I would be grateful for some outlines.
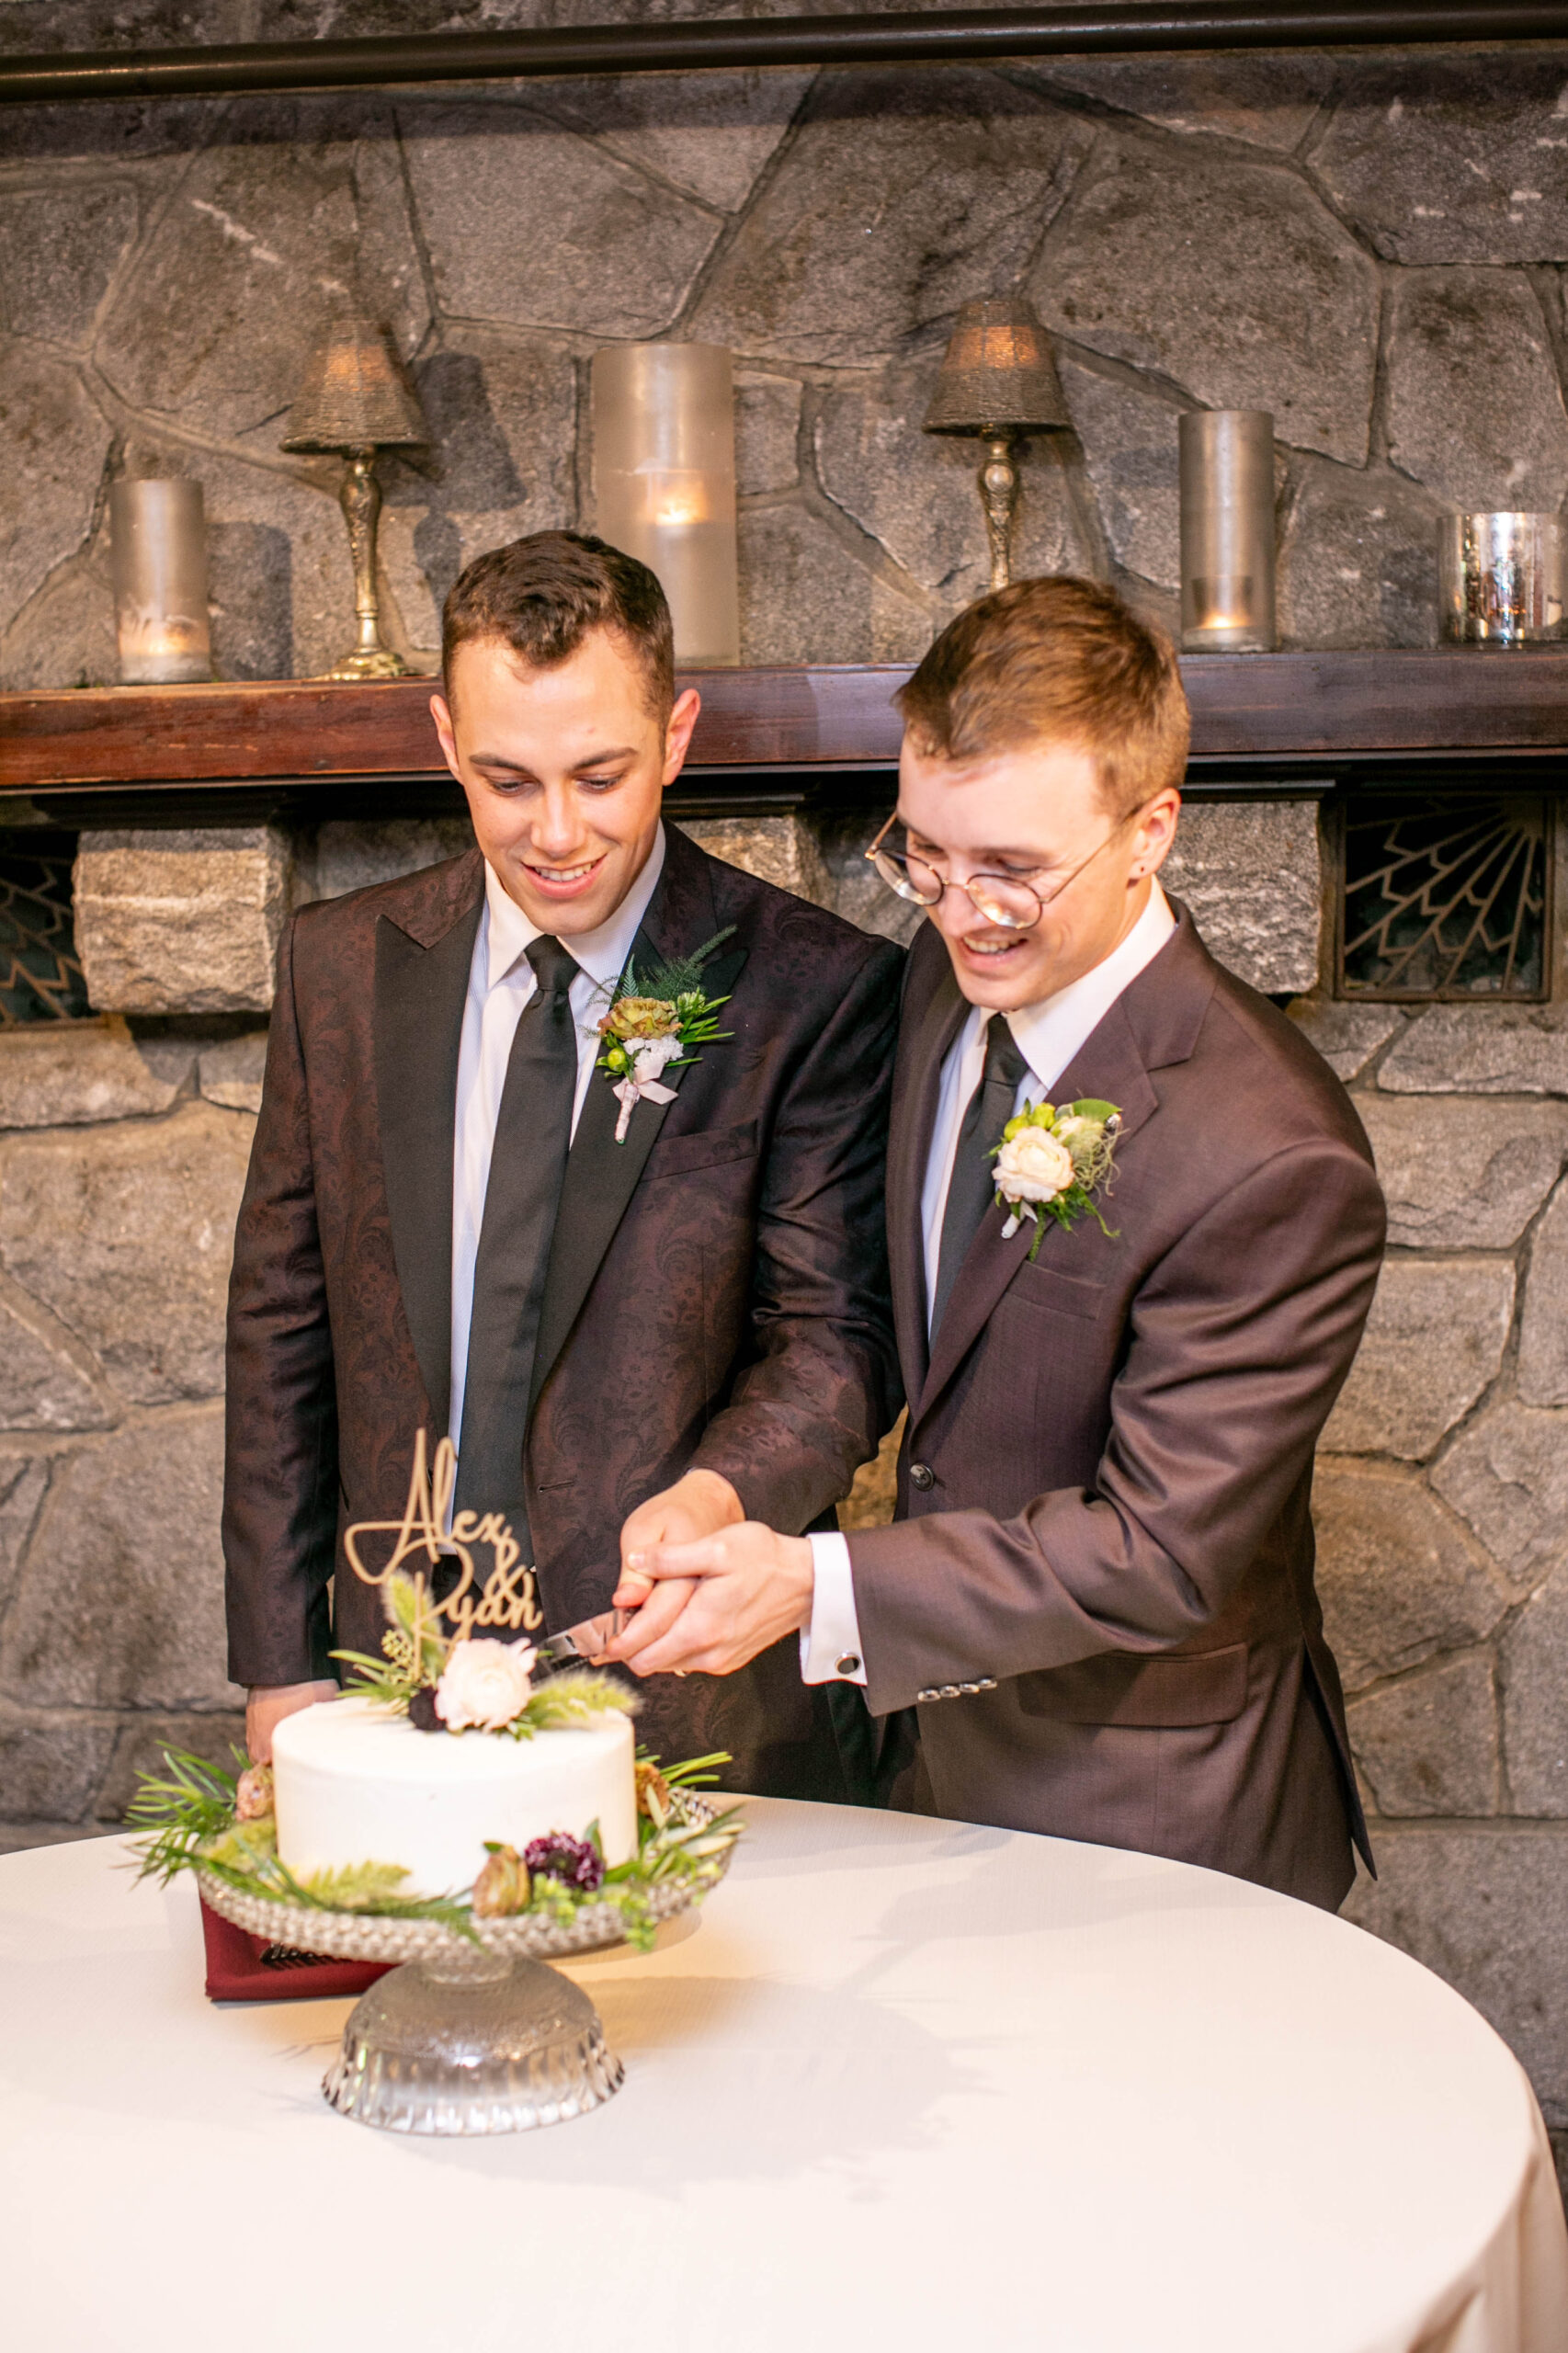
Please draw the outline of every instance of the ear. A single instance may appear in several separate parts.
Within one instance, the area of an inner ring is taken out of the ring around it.
[[[696,688],[687,688],[675,701],[665,731],[663,783],[666,789],[679,774],[685,763],[693,732],[701,709],[700,697]]]
[[[455,733],[455,725],[449,704],[443,695],[436,694],[431,699],[429,707],[445,760],[454,779],[460,783],[461,779]]]
[[[1181,804],[1180,793],[1173,787],[1160,791],[1141,812],[1131,845],[1134,879],[1145,878],[1156,872],[1166,858],[1175,841]]]

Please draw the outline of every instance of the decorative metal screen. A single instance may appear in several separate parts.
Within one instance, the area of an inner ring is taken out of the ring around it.
[[[72,847],[68,838],[51,837],[46,846],[36,840],[8,842],[0,833],[0,1026],[81,1017],[89,1012],[85,981],[74,952],[72,904]]]
[[[1540,1001],[1549,992],[1551,863],[1548,797],[1543,793],[1352,792],[1343,811],[1337,986],[1342,996],[1393,1002],[1472,1001],[1480,998]]]

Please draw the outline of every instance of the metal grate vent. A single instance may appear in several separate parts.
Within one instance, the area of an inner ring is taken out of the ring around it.
[[[83,1017],[89,1014],[85,983],[74,950],[72,903],[73,839],[69,836],[7,840],[0,835],[0,1027]]]
[[[1343,812],[1336,982],[1341,996],[1396,1003],[1541,1000],[1548,995],[1551,875],[1548,798],[1543,792],[1493,795],[1358,791]]]

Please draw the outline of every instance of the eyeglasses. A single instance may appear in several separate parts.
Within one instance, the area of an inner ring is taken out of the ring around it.
[[[974,874],[956,885],[927,860],[911,853],[892,851],[881,846],[898,819],[895,812],[864,854],[886,885],[903,900],[928,909],[937,906],[950,887],[963,889],[981,915],[1001,928],[1025,932],[1038,926],[1045,910],[1113,840],[1126,824],[1118,824],[1062,881],[1044,893],[1023,879],[986,873]]]

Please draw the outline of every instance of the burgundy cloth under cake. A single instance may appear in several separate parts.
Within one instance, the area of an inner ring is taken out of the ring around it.
[[[246,1932],[212,1912],[203,1900],[200,1906],[206,1961],[206,1995],[211,2001],[273,2001],[359,1996],[392,1965],[308,1956]]]

